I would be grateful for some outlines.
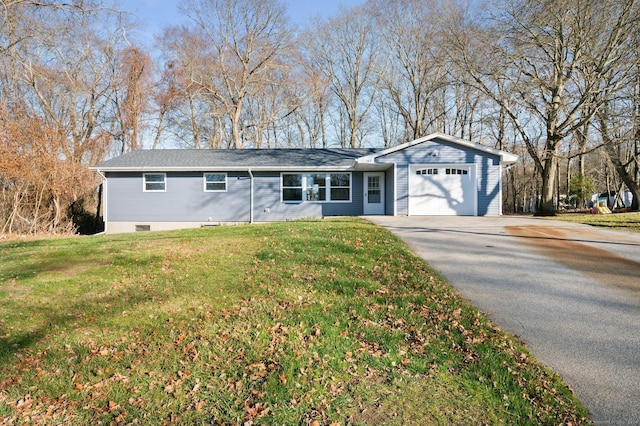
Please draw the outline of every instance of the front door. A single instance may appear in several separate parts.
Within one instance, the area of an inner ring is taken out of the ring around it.
[[[384,178],[385,176],[384,172],[369,172],[364,174],[364,206],[363,211],[364,215],[385,215],[385,195]]]

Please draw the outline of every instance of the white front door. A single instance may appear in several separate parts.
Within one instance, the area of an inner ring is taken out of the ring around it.
[[[364,206],[363,211],[364,215],[385,215],[385,189],[384,182],[385,176],[384,172],[368,172],[364,174]]]

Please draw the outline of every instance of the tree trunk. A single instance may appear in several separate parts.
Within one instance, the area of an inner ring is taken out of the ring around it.
[[[632,203],[630,209],[632,211],[640,211],[639,203],[640,197],[640,190],[632,175],[621,161],[612,144],[606,142],[605,146],[605,150],[615,169],[618,175],[622,180],[632,195]]]
[[[606,154],[615,168],[616,172],[632,194],[632,203],[630,209],[632,211],[640,211],[640,188],[631,171],[631,164],[628,164],[629,168],[623,163],[621,159],[615,144],[609,133],[605,117],[609,115],[606,106],[598,116],[598,120],[600,124],[600,130]],[[610,193],[608,184],[609,180],[607,176],[607,197],[609,197]]]
[[[97,204],[94,222],[94,233],[97,233],[99,229],[100,217],[101,208],[103,195],[103,183],[99,184],[98,197]]]
[[[557,154],[558,146],[556,142],[554,150],[547,148],[547,157],[543,163],[544,166],[542,172],[542,184],[540,205],[538,207],[534,216],[555,216],[556,212],[554,204],[554,199],[556,175],[558,160]]]

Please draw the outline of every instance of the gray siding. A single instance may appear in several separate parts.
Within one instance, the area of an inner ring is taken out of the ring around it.
[[[390,167],[385,173],[385,215],[394,215],[394,211],[395,191],[394,187],[395,173],[394,167]]]
[[[409,165],[404,164],[402,165],[397,165],[396,168],[396,205],[397,210],[395,214],[402,215],[408,215],[409,185],[408,187],[409,181],[408,176]]]
[[[112,173],[107,173],[108,182],[106,195],[108,202],[107,220],[115,222],[212,222],[250,222],[250,195],[251,179],[247,172],[227,172],[227,192],[205,192],[203,188],[203,172],[184,172],[166,173],[166,192],[143,192],[143,172]],[[363,185],[362,173],[356,172],[352,173],[352,187],[351,202],[331,202],[315,203],[311,202],[285,203],[281,202],[281,176],[279,172],[254,173],[253,219],[257,222],[268,221],[281,221],[311,217],[362,215]]]
[[[362,173],[356,172],[352,173],[352,187],[351,202],[281,202],[281,174],[277,172],[260,172],[254,174],[254,222],[282,221],[313,217],[361,215],[363,194],[362,185]]]
[[[227,221],[240,222],[249,221],[249,195],[250,181],[248,173],[227,173],[227,192],[203,192],[203,172],[166,173],[166,192],[143,192],[143,172],[132,172],[130,173],[107,173],[107,198],[108,202],[107,221],[173,222],[206,221],[223,222]]]
[[[481,160],[481,164],[477,169],[485,171],[479,176],[478,183],[478,215],[497,215],[501,214],[501,185],[502,169],[500,165],[499,159],[493,161],[489,158],[485,157]]]
[[[495,215],[500,214],[500,189],[501,169],[499,156],[472,149],[439,139],[434,139],[379,157],[376,162],[383,163],[396,163],[396,192],[397,214],[402,215],[408,214],[409,174],[409,164],[416,164],[426,165],[431,164],[475,164],[477,168],[477,187],[478,215]]]

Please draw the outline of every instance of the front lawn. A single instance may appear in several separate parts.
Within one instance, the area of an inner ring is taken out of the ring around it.
[[[539,365],[517,340],[501,331],[465,301],[429,267],[388,231],[356,218],[152,233],[0,243],[0,423],[69,424],[381,424],[589,424],[586,411],[555,374]]]
[[[566,221],[587,224],[592,226],[637,232],[640,232],[640,212],[635,212],[633,213],[616,213],[600,215],[566,213],[560,214],[553,219],[556,219]]]

